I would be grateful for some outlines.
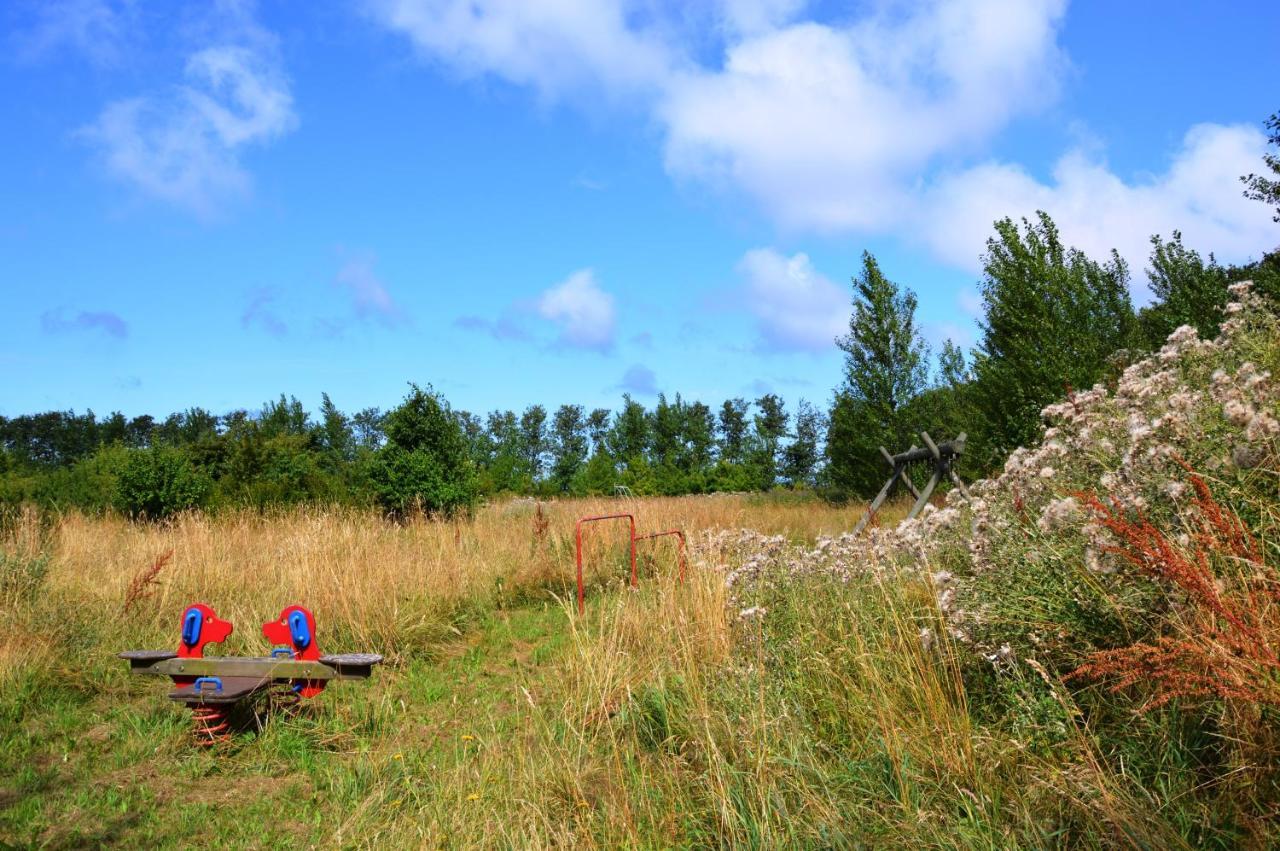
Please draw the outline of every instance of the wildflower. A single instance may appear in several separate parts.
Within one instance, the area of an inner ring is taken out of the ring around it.
[[[1253,414],[1251,406],[1239,400],[1233,399],[1224,404],[1223,409],[1223,415],[1232,425],[1243,426],[1248,424]]]
[[[1185,483],[1176,480],[1167,482],[1164,488],[1165,493],[1172,499],[1177,500],[1183,496],[1187,488]]]
[[[922,648],[925,652],[929,652],[932,648],[935,641],[935,637],[932,629],[925,627],[920,630],[919,634],[919,638]]]
[[[1242,299],[1250,293],[1253,281],[1249,280],[1234,283],[1228,286],[1228,291],[1230,295],[1237,299]]]
[[[461,736],[461,741],[474,741],[475,737],[470,734],[465,734]]]
[[[401,753],[396,753],[393,755],[393,759],[398,760],[403,760],[403,754]]]
[[[1038,520],[1037,525],[1041,532],[1046,534],[1067,526],[1079,515],[1079,502],[1071,496],[1052,501],[1047,505]]]
[[[1045,466],[1039,472],[1039,478],[1048,479],[1054,477],[1056,471],[1055,471],[1053,467]]]
[[[754,606],[742,610],[739,614],[739,619],[746,620],[762,617],[767,613],[766,607]]]
[[[1264,411],[1254,414],[1250,419],[1245,429],[1246,438],[1253,442],[1259,442],[1280,434],[1280,422],[1269,413]]]
[[[467,796],[467,801],[475,801],[480,799],[480,793],[472,793]]]

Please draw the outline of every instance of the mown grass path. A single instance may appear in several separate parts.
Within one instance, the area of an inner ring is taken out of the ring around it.
[[[351,827],[371,818],[385,818],[385,808],[422,808],[429,797],[459,794],[471,776],[473,789],[453,804],[484,811],[488,799],[505,791],[472,766],[485,749],[502,748],[525,733],[521,710],[555,694],[569,634],[565,612],[557,603],[545,602],[481,614],[468,630],[430,655],[379,668],[370,682],[337,682],[295,715],[271,717],[261,730],[240,734],[232,744],[207,752],[190,745],[188,712],[164,699],[165,687],[154,679],[128,678],[119,660],[93,660],[84,668],[59,671],[57,681],[7,704],[25,707],[7,720],[0,744],[0,838],[10,845],[58,848],[88,846],[262,846],[278,843],[330,846],[369,841]]]

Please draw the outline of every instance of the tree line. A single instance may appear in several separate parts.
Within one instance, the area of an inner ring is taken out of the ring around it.
[[[95,510],[114,507],[131,514],[162,515],[185,506],[268,505],[315,502],[379,505],[397,514],[416,507],[447,511],[470,505],[475,499],[506,493],[545,496],[611,494],[623,488],[638,495],[764,490],[777,486],[811,488],[817,486],[826,418],[804,399],[791,412],[776,394],[725,400],[719,408],[660,395],[651,409],[625,394],[619,411],[566,404],[552,411],[536,403],[519,412],[498,409],[483,416],[452,408],[440,393],[414,385],[400,406],[386,413],[373,408],[347,415],[324,393],[318,414],[312,415],[297,398],[282,396],[256,411],[239,410],[219,416],[198,407],[162,419],[57,411],[0,419],[0,500]]]
[[[960,472],[969,478],[989,473],[1013,449],[1038,438],[1041,408],[1067,394],[1116,377],[1126,364],[1159,347],[1177,326],[1192,325],[1205,337],[1217,332],[1231,283],[1250,278],[1263,297],[1280,301],[1280,250],[1247,264],[1224,266],[1184,245],[1180,233],[1152,237],[1147,275],[1154,300],[1137,310],[1130,297],[1130,270],[1116,251],[1100,260],[1065,244],[1051,216],[1041,211],[1032,219],[997,221],[982,259],[980,341],[967,353],[949,340],[933,355],[916,320],[917,298],[911,289],[889,279],[869,251],[853,281],[849,331],[834,342],[845,354],[844,377],[825,412],[802,400],[790,412],[776,394],[726,400],[717,408],[660,394],[652,410],[626,394],[618,411],[569,404],[476,414],[452,408],[440,393],[413,384],[401,405],[385,413],[373,407],[347,415],[325,393],[314,417],[297,398],[283,396],[255,412],[239,410],[219,416],[197,407],[164,418],[55,411],[0,419],[0,505],[36,504],[160,517],[189,507],[256,506],[317,502],[378,506],[393,515],[465,511],[483,497],[507,493],[543,496],[609,494],[623,488],[637,495],[810,488],[832,499],[860,498],[878,490],[886,472],[877,447],[905,450],[921,429],[943,439],[965,431],[970,439]],[[1275,206],[1280,223],[1280,180],[1253,174],[1243,177],[1246,196]],[[1279,112],[1266,121],[1270,144],[1280,149]],[[1280,157],[1268,154],[1263,165],[1280,178]]]

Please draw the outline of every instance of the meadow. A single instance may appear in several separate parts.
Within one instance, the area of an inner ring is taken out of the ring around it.
[[[1115,377],[1045,408],[1038,442],[1011,453],[1001,471],[905,520],[897,503],[860,537],[849,534],[861,507],[828,505],[798,492],[614,500],[494,501],[465,518],[393,522],[365,510],[330,508],[183,514],[159,524],[110,515],[20,513],[5,520],[0,571],[0,839],[15,847],[190,847],[194,837],[221,847],[679,847],[1194,848],[1274,847],[1280,810],[1280,389],[1280,318],[1239,284],[1214,339],[1182,326],[1151,356],[1125,364]],[[322,650],[382,652],[388,659],[369,682],[341,682],[213,749],[193,746],[188,713],[165,701],[161,684],[129,676],[117,650],[176,647],[181,610],[198,599],[239,625],[223,651],[265,653],[258,626],[295,601],[315,611]],[[689,570],[681,585],[671,538],[643,543],[639,587],[627,588],[624,527],[593,527],[588,538],[586,612],[577,614],[572,529],[579,516],[633,511],[640,533],[680,527],[689,535]]]
[[[680,841],[693,824],[666,728],[666,683],[709,676],[730,650],[721,574],[694,567],[680,587],[673,538],[641,543],[639,590],[626,588],[626,524],[590,526],[586,536],[587,612],[576,616],[572,527],[579,516],[632,511],[640,530],[686,529],[697,565],[705,563],[707,530],[749,527],[803,542],[850,527],[856,510],[802,498],[730,495],[628,500],[507,501],[485,506],[471,520],[394,523],[348,508],[183,516],[168,524],[138,524],[116,517],[73,514],[43,520],[33,511],[13,520],[4,543],[4,596],[0,600],[0,837],[17,846],[183,844],[195,832],[221,844],[256,845],[282,839],[321,846],[404,842],[429,845],[662,844]],[[289,717],[278,716],[210,753],[192,745],[188,712],[166,700],[158,681],[128,677],[118,649],[176,647],[180,613],[192,601],[205,601],[238,628],[217,652],[260,655],[268,648],[257,627],[294,601],[313,609],[323,650],[380,652],[388,658],[368,683],[339,683]],[[713,836],[716,818],[688,835]],[[681,685],[681,700],[708,700]]]

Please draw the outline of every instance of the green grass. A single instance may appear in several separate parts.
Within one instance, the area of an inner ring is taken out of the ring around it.
[[[477,749],[521,735],[521,718],[513,702],[520,689],[545,693],[555,689],[568,643],[565,613],[557,603],[547,601],[478,617],[469,632],[438,648],[435,661],[413,659],[398,667],[380,666],[370,682],[337,682],[293,717],[271,717],[260,732],[244,732],[230,745],[207,751],[191,747],[189,713],[164,698],[168,686],[150,678],[122,678],[123,661],[96,657],[69,676],[33,679],[4,695],[6,732],[0,740],[0,838],[12,845],[59,848],[102,845],[182,847],[197,837],[213,846],[247,847],[284,842],[329,845],[338,829],[374,801],[378,808],[421,805],[439,791],[423,778],[465,770]]]

